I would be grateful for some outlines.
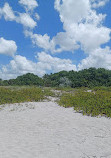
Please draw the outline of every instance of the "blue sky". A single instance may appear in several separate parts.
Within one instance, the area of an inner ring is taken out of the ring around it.
[[[109,0],[48,0],[2,0],[0,3],[0,75],[2,79],[6,79],[15,78],[20,75],[30,72],[42,77],[45,73],[53,73],[58,72],[64,70],[69,71],[71,70],[78,71],[85,68],[94,67],[98,68],[102,67],[111,70],[111,1]]]

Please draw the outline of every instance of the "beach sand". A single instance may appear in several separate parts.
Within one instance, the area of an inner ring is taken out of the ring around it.
[[[103,117],[95,118],[97,117],[84,116],[80,113],[76,113],[72,108],[67,108],[61,107],[54,102],[48,101],[50,102],[40,102],[24,103],[8,105],[2,106],[0,113],[0,158],[111,158],[111,119]]]

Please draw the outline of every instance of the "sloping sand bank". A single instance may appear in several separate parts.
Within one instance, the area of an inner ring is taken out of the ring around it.
[[[2,107],[3,110],[0,111],[0,158],[111,158],[111,119],[105,118],[104,117],[98,118],[91,117],[85,116],[79,113],[77,113],[71,108],[66,109],[57,105],[56,103],[52,102],[39,102],[37,103],[25,103],[10,105],[6,105],[6,107]]]

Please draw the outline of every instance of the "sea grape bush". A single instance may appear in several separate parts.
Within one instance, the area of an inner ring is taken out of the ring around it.
[[[62,95],[60,99],[59,104],[64,106],[65,107],[74,107],[74,111],[75,109],[78,113],[79,112],[83,113],[83,115],[98,116],[99,115],[104,116],[111,117],[111,91],[102,90],[98,90],[94,92],[89,92],[81,91],[71,94],[66,94]]]
[[[53,93],[48,89],[43,90],[42,88],[34,87],[16,87],[18,88],[12,87],[8,88],[4,87],[1,87],[0,90],[0,105],[2,104],[13,103],[28,102],[38,101],[42,101],[47,95],[53,95]]]

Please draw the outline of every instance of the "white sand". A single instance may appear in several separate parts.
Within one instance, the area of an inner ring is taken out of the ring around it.
[[[10,107],[8,105],[0,111],[0,158],[111,158],[111,119],[106,118],[102,117],[103,118],[98,118],[83,116],[79,113],[77,113],[71,108],[66,109],[57,105],[56,103],[52,102],[41,102],[39,103],[28,103],[11,105]]]

